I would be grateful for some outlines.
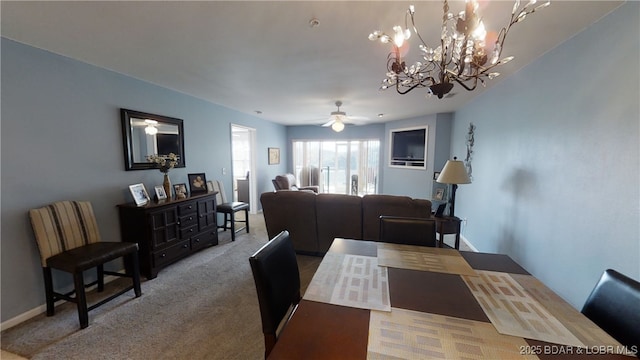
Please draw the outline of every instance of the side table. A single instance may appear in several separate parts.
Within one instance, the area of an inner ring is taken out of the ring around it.
[[[460,238],[461,220],[457,217],[453,216],[443,216],[441,217],[432,217],[436,222],[436,233],[439,234],[439,247],[443,247],[444,241],[444,235],[451,234],[456,234],[455,243],[455,249],[459,250]]]

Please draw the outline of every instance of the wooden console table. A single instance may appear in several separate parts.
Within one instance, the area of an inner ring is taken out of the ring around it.
[[[118,205],[122,241],[139,243],[140,272],[148,279],[155,278],[160,270],[172,263],[190,255],[206,246],[218,245],[216,202],[216,192],[209,192],[205,194],[194,195],[181,199],[169,199],[157,202],[152,201],[145,206],[136,206],[134,202]]]
[[[455,249],[459,250],[460,240],[461,221],[458,217],[444,216],[442,217],[432,217],[436,222],[436,233],[439,234],[439,247],[443,247],[444,241],[444,235],[451,234],[455,234]]]

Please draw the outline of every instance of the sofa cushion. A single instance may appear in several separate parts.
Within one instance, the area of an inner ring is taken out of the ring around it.
[[[359,196],[355,196],[342,194],[329,194],[323,193],[317,195],[316,200],[317,223],[318,229],[318,241],[319,251],[323,253],[327,252],[333,240],[337,237],[355,239],[362,239],[362,200]]]
[[[373,195],[365,195],[362,199],[362,229],[363,235],[362,239],[367,240],[379,240],[379,233],[380,225],[379,218],[381,215],[418,218],[431,218],[431,201],[422,199],[413,199],[410,197],[404,196],[371,194]]]
[[[260,200],[262,205],[267,231],[269,238],[273,238],[284,230],[288,230],[292,241],[297,252],[304,253],[317,253],[318,247],[316,217],[316,194],[309,191],[280,191],[276,192],[269,192],[261,194]]]

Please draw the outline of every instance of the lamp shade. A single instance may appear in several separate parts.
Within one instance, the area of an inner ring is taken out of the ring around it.
[[[469,177],[463,162],[454,158],[454,160],[448,160],[445,165],[440,174],[436,180],[436,182],[440,183],[449,184],[468,184],[472,182]]]

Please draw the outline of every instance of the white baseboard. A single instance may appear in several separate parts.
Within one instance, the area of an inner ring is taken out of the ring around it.
[[[32,318],[46,312],[46,302],[36,307],[1,323],[0,324],[0,331],[6,330]],[[120,277],[108,275],[104,279],[106,284]],[[86,292],[93,290],[98,285],[95,285],[84,290],[88,291]],[[62,305],[66,301],[60,301],[56,303],[55,307]]]
[[[0,331],[3,331],[17,325],[34,317],[42,313],[46,312],[46,306],[47,305],[43,304],[33,309],[32,309],[4,322],[0,323]]]
[[[465,237],[461,235],[461,241],[462,241],[474,252],[479,252]]]

